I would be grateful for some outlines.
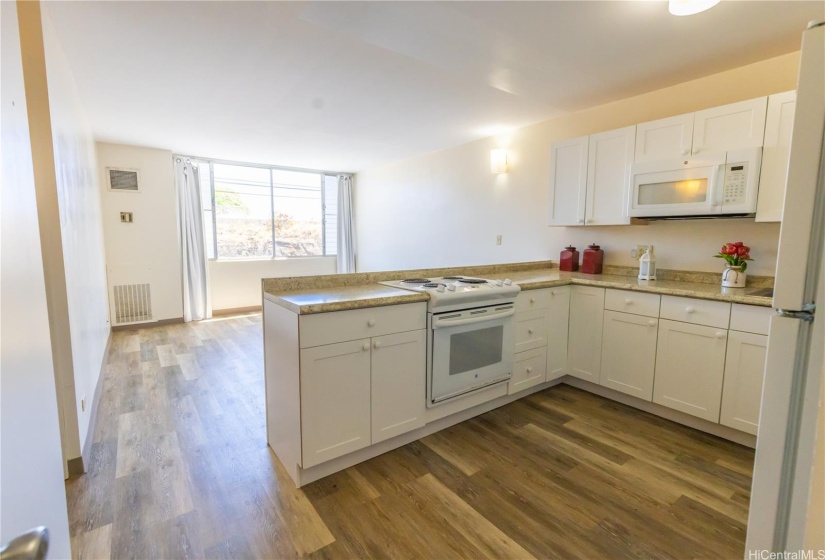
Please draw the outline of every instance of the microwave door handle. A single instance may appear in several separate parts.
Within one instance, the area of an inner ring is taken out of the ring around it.
[[[720,174],[725,165],[726,164],[719,164],[714,166],[711,179],[710,197],[711,201],[711,207],[715,208],[721,205],[721,202],[719,200],[719,195],[721,191],[718,183]]]
[[[480,316],[454,320],[437,318],[433,322],[432,329],[457,326],[489,321],[495,319],[506,317],[514,314],[514,309],[510,308],[509,310],[501,312],[488,313]]]

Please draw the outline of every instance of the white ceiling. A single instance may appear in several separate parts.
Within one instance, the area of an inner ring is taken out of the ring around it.
[[[498,127],[519,127],[565,113],[646,92],[797,50],[807,21],[825,16],[825,1],[727,1],[704,13],[688,17],[670,16],[665,2],[513,2],[121,2],[47,2],[48,9],[98,140],[165,148],[192,155],[351,172],[496,134]]]

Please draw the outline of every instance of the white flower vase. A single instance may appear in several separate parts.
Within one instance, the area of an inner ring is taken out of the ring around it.
[[[746,284],[747,273],[741,270],[741,266],[728,266],[722,274],[722,287],[739,288],[744,288]]]

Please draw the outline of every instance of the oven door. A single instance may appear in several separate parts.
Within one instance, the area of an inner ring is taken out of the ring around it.
[[[430,403],[434,404],[510,378],[512,372],[514,348],[513,303],[483,308],[437,314],[431,316],[431,348]]]
[[[628,212],[631,217],[703,216],[721,214],[722,208],[719,185],[724,176],[725,155],[721,153],[718,157],[691,161],[645,163],[634,166],[632,176],[632,192]]]

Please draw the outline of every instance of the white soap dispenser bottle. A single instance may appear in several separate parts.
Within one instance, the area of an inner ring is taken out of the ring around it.
[[[656,258],[654,252],[654,247],[652,244],[648,250],[643,253],[639,260],[640,264],[640,268],[638,278],[641,280],[656,280]]]

